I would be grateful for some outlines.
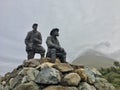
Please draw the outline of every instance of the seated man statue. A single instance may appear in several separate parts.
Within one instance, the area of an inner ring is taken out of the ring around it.
[[[56,58],[59,58],[60,59],[62,63],[66,63],[66,54],[65,50],[61,47],[57,38],[59,35],[59,29],[57,28],[56,28],[52,29],[52,31],[50,32],[50,36],[48,36],[46,42],[48,49],[46,57],[47,57],[51,58],[53,63],[55,62]]]
[[[35,53],[39,53],[41,56],[41,58],[43,58],[45,54],[45,49],[41,46],[42,42],[42,37],[40,32],[38,31],[37,30],[38,24],[34,23],[36,24],[33,24],[32,29],[33,27],[33,30],[29,32],[28,33],[25,39],[26,49],[27,54],[28,54],[27,58],[30,59],[34,58]]]

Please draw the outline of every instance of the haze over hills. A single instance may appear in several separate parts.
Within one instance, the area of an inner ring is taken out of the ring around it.
[[[93,49],[89,49],[83,53],[75,59],[72,63],[75,64],[82,64],[86,66],[99,68],[102,67],[106,68],[112,66],[114,61],[115,61],[117,60],[113,59],[102,53],[94,50]]]
[[[110,42],[106,41],[105,42],[101,42],[97,44],[93,47],[94,50],[102,53],[106,56],[110,58],[115,59],[115,60],[120,61],[120,49],[118,47],[117,49],[113,48],[112,44]]]
[[[120,50],[118,50],[113,52],[109,54],[108,55],[108,56],[119,61],[120,61]]]

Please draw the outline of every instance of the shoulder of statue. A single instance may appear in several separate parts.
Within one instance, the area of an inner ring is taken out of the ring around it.
[[[53,37],[49,36],[48,35],[47,39],[51,39]]]
[[[32,33],[34,31],[30,31],[27,33]]]
[[[37,31],[38,34],[41,34],[41,32]]]
[[[28,34],[31,34],[32,32],[33,31],[29,31]]]
[[[51,36],[46,37],[49,38],[51,38]]]

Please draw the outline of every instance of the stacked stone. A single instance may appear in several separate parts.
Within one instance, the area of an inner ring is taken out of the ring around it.
[[[98,70],[94,68],[94,69],[87,68],[83,66],[77,66],[66,63],[62,63],[57,59],[55,63],[51,63],[51,61],[50,60],[45,58],[45,59],[40,60],[38,59],[25,60],[23,64],[19,66],[10,73],[8,73],[3,77],[1,77],[0,82],[0,90],[115,90],[115,89],[109,82],[100,76],[102,76]]]

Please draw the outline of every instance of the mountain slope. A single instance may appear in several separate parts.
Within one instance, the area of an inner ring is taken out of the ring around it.
[[[102,67],[106,68],[113,65],[113,63],[115,60],[110,58],[105,55],[101,53],[90,49],[91,50],[88,50],[81,55],[72,62],[74,64],[84,64],[86,66],[99,68]]]

